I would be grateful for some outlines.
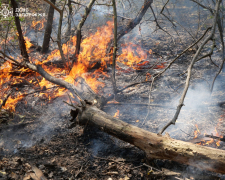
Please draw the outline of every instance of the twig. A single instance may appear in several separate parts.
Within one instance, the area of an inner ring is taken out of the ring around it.
[[[190,137],[195,137],[187,133],[181,129],[179,130],[181,131]]]
[[[153,9],[151,5],[150,4],[150,8],[152,12],[155,19],[156,26],[170,36],[171,36],[172,39],[175,44],[175,42],[173,36],[162,28],[159,24],[157,20],[156,16]]]
[[[0,106],[0,110],[4,105],[5,107],[5,104],[10,95],[11,95],[12,91],[11,89],[3,100]]]
[[[205,9],[208,9],[213,15],[213,11],[215,11],[209,7],[205,6],[197,1],[195,0],[190,0],[192,1],[199,5],[200,6]]]
[[[122,89],[117,91],[117,93],[119,93],[125,90],[130,87],[140,84],[144,83],[153,82],[151,80],[149,81],[144,81],[131,84],[127,86]]]
[[[198,59],[197,58],[196,62],[200,61],[200,60],[205,58],[209,56],[210,58],[213,54],[213,52],[215,45],[215,39],[213,39],[213,44],[209,53],[205,55],[204,55]],[[216,66],[218,67],[217,64]],[[215,65],[215,64],[214,63],[214,65]]]
[[[150,105],[151,101],[151,94],[153,85],[155,78],[152,78],[151,86],[149,88],[149,100],[148,104]],[[149,114],[149,108],[146,116],[142,124],[142,126],[145,122]]]
[[[168,66],[155,76],[156,77],[160,76],[162,74],[168,69],[169,69],[172,64],[180,57],[185,53],[191,48],[196,45],[199,41],[201,41],[206,34],[212,27],[211,27],[207,28],[207,29],[201,37],[194,43],[188,47],[175,58],[170,62]]]
[[[217,136],[205,134],[205,137],[209,137],[210,138],[219,140],[225,142],[225,136],[221,137],[223,138]]]
[[[145,166],[156,171],[161,172],[162,172],[162,171],[155,168],[151,166],[144,163],[143,162],[143,166]]]

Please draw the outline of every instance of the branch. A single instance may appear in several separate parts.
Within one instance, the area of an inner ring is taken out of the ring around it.
[[[146,12],[153,2],[153,0],[146,0],[144,4],[137,15],[133,20],[130,20],[130,21],[123,29],[118,32],[117,40],[118,40],[126,34],[130,32],[135,26],[139,24]]]
[[[185,88],[184,89],[178,105],[177,108],[176,112],[172,120],[167,124],[163,127],[159,134],[162,134],[171,124],[175,125],[176,121],[178,117],[182,107],[185,104],[183,104],[187,91],[188,90],[191,76],[191,71],[194,64],[195,63],[198,56],[206,43],[213,38],[215,32],[217,21],[219,9],[219,6],[221,2],[221,0],[218,0],[215,8],[216,10],[215,14],[213,27],[211,32],[210,34],[203,42],[200,46],[192,60],[188,68],[188,74],[186,80]]]
[[[205,6],[197,1],[195,0],[190,0],[196,3],[203,8],[209,10],[213,15],[214,10],[209,7]]]
[[[221,21],[222,21],[219,15],[217,20],[218,28],[220,34],[220,38],[222,45],[222,57],[223,61],[222,62],[219,70],[215,76],[213,80],[211,88],[211,93],[213,90],[214,84],[216,79],[220,73],[222,71],[225,59],[225,53],[224,55],[225,51],[224,41],[223,38],[224,40],[223,31],[223,27]]]
[[[114,16],[114,14],[102,11],[101,11],[97,9],[92,8],[92,10],[100,12],[106,14]],[[83,6],[84,7],[88,7],[85,5],[77,2],[71,1],[71,3],[77,4]],[[129,18],[119,15],[116,16],[119,17],[123,19],[126,19],[131,20],[131,18]]]
[[[60,13],[61,13],[61,10],[58,8],[51,2],[47,0],[43,0],[50,5],[56,10]]]
[[[191,45],[178,55],[177,56],[177,57],[170,62],[168,66],[155,76],[154,78],[158,77],[162,74],[168,69],[169,69],[172,64],[180,57],[185,53],[189,50],[188,49],[192,48],[194,46],[203,39],[203,38],[206,34],[212,27],[211,27],[207,28],[207,29],[204,33],[196,42]]]
[[[153,9],[151,5],[150,4],[150,8],[153,14],[155,20],[156,26],[170,36],[171,36],[171,37],[174,42],[173,36],[163,29],[159,24],[157,18]],[[155,31],[156,31],[156,30],[155,29]]]
[[[210,138],[219,140],[225,142],[225,136],[221,137],[223,138],[220,137],[211,135],[205,134],[205,137],[209,137]]]
[[[75,94],[79,99],[83,101],[84,99],[77,91],[75,86],[74,85],[67,82],[61,79],[56,78],[47,73],[40,65],[36,65],[28,62],[21,63],[7,56],[4,57],[6,57],[14,62],[20,66],[28,68],[38,73],[42,76],[47,80],[51,82],[60,86],[61,87],[63,87],[71,91],[71,93]],[[1,51],[0,52],[0,53],[4,55],[5,53]]]

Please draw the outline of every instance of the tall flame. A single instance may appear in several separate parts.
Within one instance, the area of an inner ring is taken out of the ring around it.
[[[81,50],[70,72],[69,71],[71,65],[68,61],[65,67],[57,68],[53,66],[49,65],[44,65],[48,62],[52,62],[56,59],[61,59],[60,51],[56,49],[44,60],[41,62],[38,58],[40,57],[32,57],[32,53],[30,56],[30,60],[34,63],[39,64],[50,74],[58,78],[61,78],[70,83],[75,84],[78,77],[82,77],[91,88],[96,92],[98,92],[99,88],[103,88],[105,85],[103,82],[99,81],[99,77],[111,77],[103,70],[106,69],[108,64],[112,63],[112,53],[107,54],[106,50],[109,45],[111,40],[113,37],[113,22],[107,22],[107,25],[97,29],[97,32],[82,40],[81,46]],[[12,76],[9,72],[14,71],[10,62],[6,62],[1,66],[0,73],[0,87],[4,90],[0,92],[0,97],[3,97],[5,92],[8,87],[5,82],[18,83],[20,79],[20,75],[24,73],[27,73],[26,77],[24,77],[27,81],[33,84],[41,89],[45,89],[52,88],[54,85],[46,80],[45,78],[40,79],[40,77],[35,79],[34,80],[33,76],[37,76],[37,74],[28,70],[29,69],[23,68],[19,69],[20,74],[19,76]],[[151,49],[145,52],[141,47],[133,43],[127,44],[122,44],[122,53],[117,56],[117,61],[126,65],[132,69],[127,69],[127,71],[131,71],[133,69],[139,69],[144,66],[150,63],[147,59],[147,55],[152,53]],[[64,56],[67,57],[74,54],[76,45],[76,38],[74,35],[67,43],[62,45],[62,48]],[[14,99],[10,97],[7,102],[4,108],[8,109],[15,110],[15,106],[19,99],[21,99],[22,95],[17,93],[13,95]],[[60,96],[64,94],[65,90],[64,88],[57,88],[57,90],[54,89],[54,93],[51,91],[47,91],[43,92],[49,100],[53,99],[55,97]],[[36,27],[43,28],[43,21],[32,22],[32,27]],[[25,37],[26,47],[29,53],[32,46],[30,42],[29,38]],[[17,56],[17,60],[21,62],[23,60]],[[90,68],[93,71],[89,72]],[[148,74],[149,78],[152,75]]]

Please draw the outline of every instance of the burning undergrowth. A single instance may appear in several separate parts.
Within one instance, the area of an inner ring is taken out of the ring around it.
[[[34,49],[35,45],[31,42],[29,38],[25,36],[26,48],[29,54],[31,62],[40,65],[50,74],[78,86],[81,85],[83,90],[90,90],[90,88],[97,93],[101,94],[102,92],[106,96],[110,95],[110,93],[108,83],[110,83],[110,75],[112,59],[112,53],[107,54],[106,50],[113,36],[113,22],[107,22],[107,26],[99,27],[95,33],[84,39],[81,44],[81,51],[72,68],[71,67],[71,61],[62,62],[59,50],[54,50],[48,55],[43,56]],[[79,100],[73,97],[71,93],[67,94],[65,89],[52,84],[38,74],[28,69],[18,67],[14,64],[7,61],[1,64],[0,86],[2,91],[0,93],[2,103],[8,94],[9,95],[3,108],[3,111],[7,111],[13,113],[19,123],[23,124],[23,118],[27,111],[33,112],[37,111],[49,114],[50,116],[46,115],[44,119],[52,119],[51,116],[55,110],[59,122],[60,116],[57,115],[64,111],[50,105],[57,103],[65,97],[70,104],[70,99],[72,98],[73,103],[77,103]],[[125,73],[129,76],[131,74],[139,70],[153,66],[150,59],[152,52],[151,50],[143,50],[140,46],[133,43],[126,44],[122,44],[119,50],[118,58],[117,75]],[[49,125],[49,121],[44,121],[42,117],[38,118],[34,117],[30,118],[33,119],[30,124],[34,123],[33,129],[29,132],[30,136],[20,135],[15,132],[13,136],[9,136],[11,129],[9,128],[6,132],[2,129],[3,136],[7,138],[17,137],[20,142],[17,147],[30,146],[41,139],[50,136],[51,132],[59,127],[55,120]],[[70,59],[75,50],[76,41],[76,37],[71,37],[69,41],[62,46],[64,56]],[[43,28],[42,22],[33,23],[32,27]],[[1,144],[10,149],[16,146],[9,143],[5,144],[6,140],[5,142]],[[50,108],[46,108],[49,109],[44,111],[39,106],[44,106],[49,103]],[[164,68],[164,63],[158,63],[155,69]],[[20,57],[15,55],[11,58],[15,58],[19,61],[23,61]],[[118,84],[119,88],[125,87],[122,84]],[[105,83],[107,83],[107,87],[105,89]],[[26,125],[21,125],[21,127],[26,127]],[[10,121],[5,124],[10,124],[11,120]],[[15,123],[14,119],[11,123]]]
[[[68,113],[70,108],[62,102],[63,100],[70,103],[70,97],[74,103],[79,100],[75,98],[70,94],[68,95],[66,90],[50,83],[43,78],[27,69],[22,69],[17,67],[12,63],[4,62],[1,67],[1,81],[0,81],[2,102],[8,93],[10,88],[12,89],[10,96],[7,100],[4,109],[11,113],[12,122],[7,122],[1,131],[3,141],[1,141],[2,153],[11,150],[15,152],[24,148],[47,142],[56,134],[66,131],[66,122],[69,117]],[[31,61],[42,66],[47,72],[54,76],[65,80],[77,86],[81,85],[84,91],[92,89],[96,93],[107,96],[112,93],[112,89],[110,77],[111,70],[112,52],[107,54],[106,50],[112,36],[113,22],[108,22],[106,26],[98,28],[97,32],[82,40],[81,52],[71,69],[72,54],[75,50],[76,37],[73,37],[62,47],[64,55],[69,59],[65,62],[61,61],[60,53],[57,49],[43,56],[31,47],[35,46],[27,37],[25,38]],[[163,125],[171,119],[174,114],[177,104],[180,91],[174,88],[183,83],[184,79],[175,75],[174,79],[170,75],[178,72],[174,66],[171,71],[163,76],[154,86],[150,101],[153,105],[149,107],[149,84],[138,85],[127,89],[124,94],[120,94],[112,104],[104,107],[105,111],[113,116],[135,125],[156,133],[160,130]],[[217,124],[221,111],[217,114],[212,113],[218,107],[214,106],[210,107],[206,106],[214,101],[207,98],[211,96],[205,91],[206,87],[202,86],[189,89],[185,105],[175,126],[168,129],[170,136],[177,139],[188,140],[197,139],[202,145],[208,145],[201,142],[201,138],[204,138],[203,133],[214,134],[212,135],[221,136],[223,127],[222,123]],[[153,51],[149,48],[142,49],[138,38],[133,41],[126,44],[122,44],[118,52],[117,59],[117,69],[116,73],[118,82],[118,87],[123,88],[135,79],[142,81],[150,80],[152,75],[165,67],[165,59],[157,58],[153,55]],[[88,137],[89,141],[87,144],[94,156],[101,156],[101,152],[108,152],[113,153],[112,146],[121,143],[110,137],[112,144],[110,144],[104,134],[102,138],[92,137]],[[215,140],[210,146],[218,148],[217,144],[220,144],[219,148],[223,148],[222,143]],[[41,28],[43,24],[37,23],[34,27]],[[140,74],[146,70],[152,69],[146,74]],[[168,56],[171,53],[162,48]],[[179,69],[179,72],[186,68],[185,64],[184,67]],[[15,128],[14,123],[21,124]],[[78,152],[71,150],[73,155]],[[216,126],[217,134],[214,132]],[[120,147],[127,147],[124,144]],[[170,83],[170,78],[174,82]],[[21,128],[25,131],[21,133]],[[196,139],[194,135],[199,135]],[[221,117],[221,123],[224,117]],[[154,107],[155,104],[160,106]]]

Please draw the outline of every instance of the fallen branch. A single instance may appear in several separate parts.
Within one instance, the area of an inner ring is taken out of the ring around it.
[[[202,169],[218,173],[222,173],[225,174],[225,168],[224,170],[225,162],[225,151],[208,147],[203,146],[194,144],[191,143],[173,139],[167,136],[158,135],[147,131],[124,122],[107,114],[96,107],[88,104],[85,106],[83,106],[82,111],[80,107],[75,111],[79,111],[77,118],[78,123],[81,125],[89,125],[98,127],[101,130],[122,140],[134,145],[139,148],[145,152],[148,158],[159,159],[166,159],[193,166]]]

